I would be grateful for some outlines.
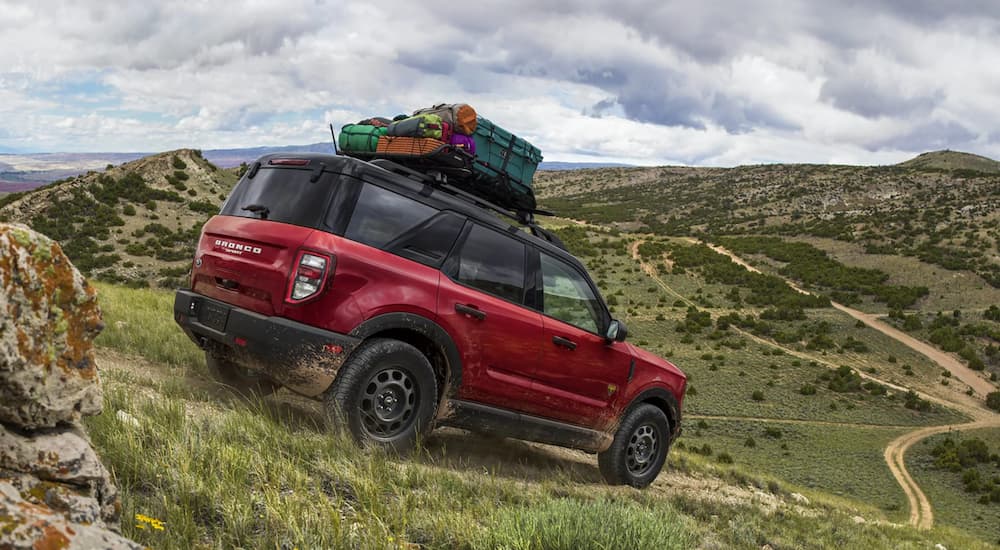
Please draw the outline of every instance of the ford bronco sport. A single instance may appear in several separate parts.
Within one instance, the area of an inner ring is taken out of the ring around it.
[[[364,161],[330,154],[266,155],[250,166],[220,210],[203,228],[195,256],[190,289],[176,291],[174,317],[187,335],[205,350],[208,370],[220,381],[239,390],[267,394],[280,387],[323,400],[329,415],[346,426],[357,442],[404,452],[436,424],[597,452],[600,471],[608,483],[647,487],[661,471],[671,442],[679,435],[686,376],[671,363],[625,342],[626,326],[613,318],[582,264],[563,248],[504,220],[501,210],[389,161]]]

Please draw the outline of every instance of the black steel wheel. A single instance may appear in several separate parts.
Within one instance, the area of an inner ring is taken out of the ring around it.
[[[360,401],[358,414],[361,416],[363,428],[373,437],[380,438],[391,438],[405,431],[414,421],[419,396],[416,382],[409,372],[400,368],[391,367],[373,374],[364,386],[363,395]]]
[[[647,473],[655,464],[659,449],[659,441],[656,430],[652,425],[647,423],[640,426],[633,432],[626,447],[626,467],[631,476],[641,476]]]
[[[328,417],[338,425],[346,425],[352,436],[359,444],[377,446],[397,452],[406,452],[413,448],[418,438],[431,427],[437,404],[437,384],[433,369],[428,359],[412,345],[397,340],[377,338],[362,343],[340,369],[337,378],[324,395]]]
[[[610,447],[598,455],[598,463],[603,477],[610,485],[629,485],[639,488],[646,487],[654,481],[664,465],[669,449],[671,432],[668,420],[663,411],[650,404],[640,404],[626,413],[620,423]]]

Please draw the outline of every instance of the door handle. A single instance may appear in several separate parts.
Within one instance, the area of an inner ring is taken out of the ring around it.
[[[563,337],[557,336],[553,336],[552,341],[555,345],[559,346],[564,347],[570,350],[576,350],[577,344],[571,340]]]
[[[487,317],[486,313],[473,306],[456,303],[454,307],[456,312],[467,315],[471,316],[481,321]]]

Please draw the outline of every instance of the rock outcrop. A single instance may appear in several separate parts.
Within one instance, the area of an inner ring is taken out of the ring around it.
[[[22,225],[0,224],[0,548],[141,548],[118,534],[121,508],[116,489],[78,422],[82,416],[100,413],[103,401],[91,342],[103,328],[95,292],[64,255],[58,244]]]

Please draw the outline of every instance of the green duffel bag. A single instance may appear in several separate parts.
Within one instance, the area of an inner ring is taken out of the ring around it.
[[[387,134],[387,128],[369,125],[353,124],[349,124],[342,127],[338,140],[339,147],[342,151],[353,152],[375,152],[379,137]]]

